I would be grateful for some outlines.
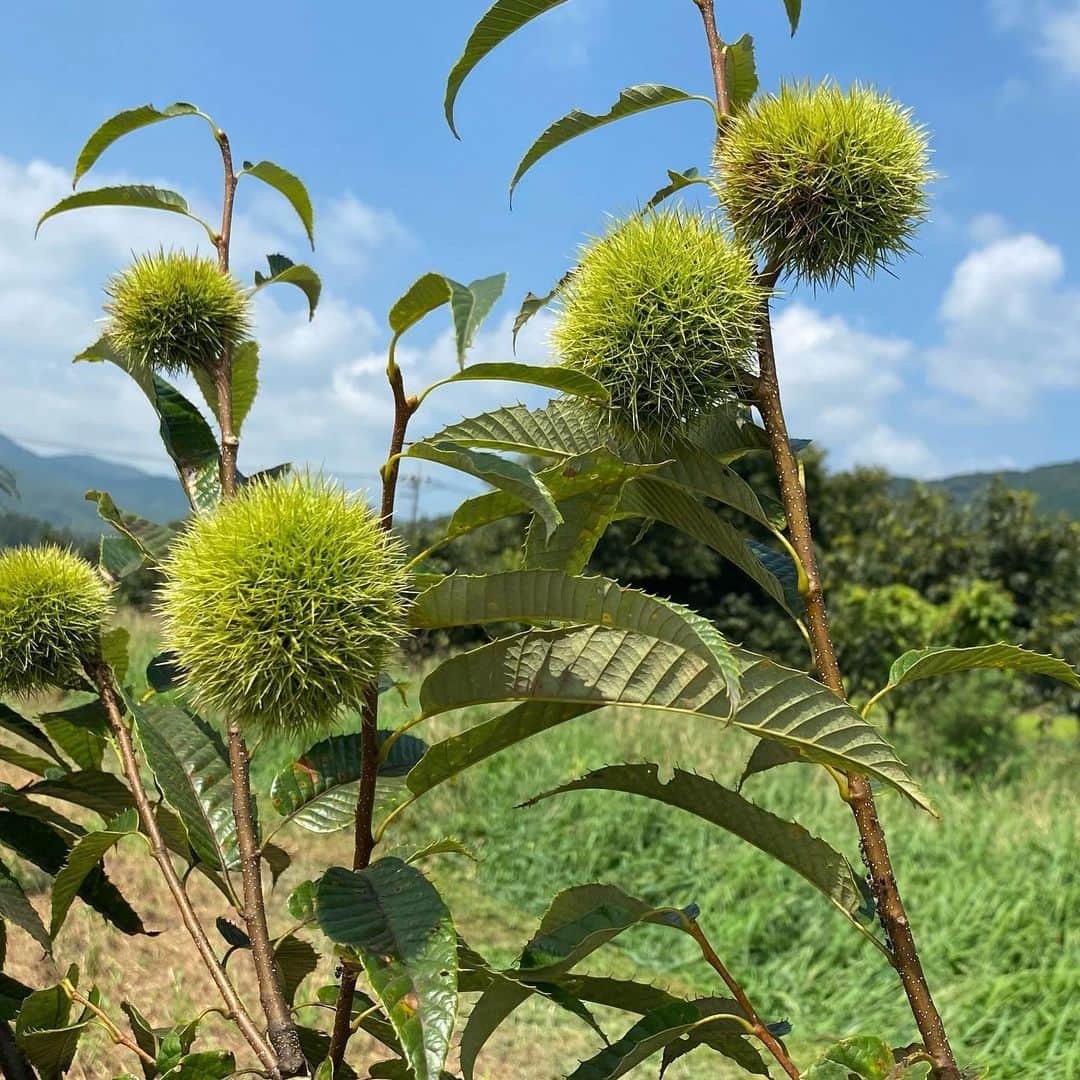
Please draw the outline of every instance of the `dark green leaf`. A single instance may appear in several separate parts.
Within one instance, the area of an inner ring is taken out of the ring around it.
[[[107,821],[115,817],[134,803],[128,787],[115,774],[93,769],[70,772],[65,776],[41,780],[24,789],[22,794],[60,800],[90,809]]]
[[[707,182],[700,175],[699,168],[692,167],[680,172],[668,169],[669,183],[657,191],[646,204],[645,209],[651,210],[679,191],[695,183]]]
[[[539,478],[525,466],[492,453],[477,450],[449,441],[424,441],[412,445],[404,456],[435,462],[471,475],[515,496],[541,518],[549,536],[561,520],[561,516],[550,492]]]
[[[63,767],[64,762],[49,739],[35,723],[25,718],[0,701],[0,728],[8,731],[18,736],[33,746],[51,757],[55,763]]]
[[[517,338],[520,332],[538,311],[550,303],[569,282],[576,271],[572,269],[566,273],[548,293],[542,296],[529,292],[523,300],[513,324],[512,333],[512,346],[515,352]]]
[[[787,14],[791,30],[791,34],[794,35],[798,27],[801,14],[802,0],[784,0],[785,7]]]
[[[88,1008],[74,1021],[71,1017],[71,1001],[59,985],[48,989],[33,992],[24,999],[16,1021],[15,1033],[17,1044],[37,1071],[41,1080],[59,1080],[71,1066],[80,1037],[93,1018],[92,1012]],[[88,1000],[95,1005],[99,1004],[100,996],[95,988],[87,994]],[[78,975],[77,968],[68,971],[68,980],[75,984]]]
[[[314,918],[314,908],[316,887],[314,882],[309,879],[300,883],[290,894],[287,900],[287,908],[294,919],[303,922],[308,922]]]
[[[124,811],[103,830],[89,833],[79,839],[71,849],[66,862],[53,881],[50,936],[55,939],[61,929],[71,905],[90,873],[99,866],[105,854],[109,851],[124,837],[136,833],[138,826],[138,814],[132,808]]]
[[[305,978],[316,970],[319,958],[318,954],[310,944],[290,933],[278,941],[274,948],[274,959],[281,976],[283,992],[288,1005],[293,1005],[297,990]]]
[[[651,83],[625,88],[606,114],[591,114],[575,109],[547,128],[526,153],[519,164],[510,183],[511,196],[522,177],[535,163],[552,150],[574,138],[620,119],[673,103],[694,100],[702,101],[715,109],[712,99],[698,95],[690,94],[675,88]]]
[[[448,76],[444,105],[446,119],[455,136],[459,138],[454,119],[454,104],[461,85],[478,62],[500,43],[525,24],[547,11],[560,5],[566,0],[496,0],[473,29],[462,54]]]
[[[419,871],[398,859],[384,858],[358,873],[331,867],[320,881],[317,896],[317,915],[320,927],[332,941],[357,951],[371,985],[386,1010],[417,1080],[438,1080],[447,1054],[457,1009],[457,940],[450,914],[436,890]]]
[[[724,47],[724,55],[730,108],[733,113],[741,112],[757,92],[758,82],[754,55],[753,38],[748,34],[744,34],[737,41]]]
[[[0,1022],[9,1022],[14,1020],[25,998],[31,993],[31,989],[0,970]],[[0,929],[4,924],[0,922]]]
[[[976,669],[993,669],[1017,671],[1026,674],[1047,676],[1063,683],[1075,690],[1080,688],[1080,676],[1072,666],[1063,660],[1033,652],[1016,645],[1000,643],[967,648],[958,648],[941,646],[909,651],[893,663],[889,675],[889,687],[900,687],[922,679]]]
[[[216,1050],[212,1051],[203,1051],[185,1056],[174,1069],[163,1076],[162,1080],[216,1080],[223,1080],[234,1075],[236,1067],[234,1056],[231,1052]]]
[[[438,273],[430,272],[419,277],[394,304],[389,312],[389,324],[396,338],[432,311],[449,302],[451,297],[451,286],[448,278]]]
[[[23,929],[35,939],[46,952],[51,952],[52,946],[49,934],[37,913],[27,898],[22,888],[4,863],[0,860],[0,917]]]
[[[805,1074],[806,1080],[847,1080],[852,1075],[862,1080],[891,1080],[894,1076],[895,1061],[890,1046],[876,1037],[858,1036],[842,1040],[830,1048]]]
[[[314,251],[314,213],[309,195],[303,182],[296,176],[272,162],[264,160],[254,164],[244,161],[241,175],[251,175],[279,191],[290,203],[300,219],[303,225],[311,246]]]
[[[307,299],[309,308],[309,321],[313,319],[321,294],[322,285],[320,276],[307,264],[296,264],[280,254],[267,256],[270,273],[268,277],[256,270],[255,277],[255,292],[271,284],[292,284],[303,292]]]
[[[271,786],[271,796],[275,809],[284,817],[312,832],[333,832],[353,824],[355,809],[356,785],[360,778],[362,763],[362,739],[359,733],[329,737],[312,746],[296,761],[276,775]],[[421,740],[406,734],[396,739],[386,759],[380,762],[379,775],[385,779],[404,776],[423,755],[427,745]],[[378,733],[380,747],[392,732],[384,729]]]
[[[46,211],[38,220],[35,235],[46,220],[61,213],[82,208],[106,206],[117,206],[155,209],[179,214],[188,217],[202,225],[213,243],[215,235],[210,226],[189,211],[187,203],[182,196],[175,192],[146,185],[125,185],[85,191],[64,198]]]
[[[857,917],[863,902],[855,872],[845,857],[795,822],[785,821],[710,779],[677,769],[669,782],[660,783],[656,764],[629,764],[604,767],[529,800],[530,805],[559,793],[584,790],[605,790],[626,792],[679,808],[725,829],[794,870],[822,892],[845,916],[858,925]]]
[[[227,753],[219,735],[199,718],[180,708],[152,701],[136,713],[137,730],[147,760],[166,799],[183,821],[192,847],[201,860],[214,870],[240,866],[232,804],[233,793]]]
[[[73,189],[84,174],[90,169],[108,147],[125,135],[150,125],[180,116],[203,115],[197,107],[185,102],[176,102],[159,111],[151,103],[118,113],[101,124],[89,138],[79,154],[74,172],[72,184]]]
[[[215,926],[222,939],[233,949],[251,949],[251,939],[245,931],[235,924],[222,916],[218,916],[215,920]]]
[[[897,788],[923,808],[932,807],[889,745],[852,707],[815,680],[740,649],[732,650],[742,669],[740,706],[733,712],[722,682],[708,661],[676,645],[630,631],[597,627],[583,627],[549,631],[534,631],[505,638],[447,660],[425,680],[419,695],[425,717],[474,704],[527,700],[573,706],[626,705],[705,715],[727,720],[758,737],[773,739],[797,750],[805,759],[873,777]]]
[[[156,692],[163,693],[176,688],[182,671],[175,653],[167,651],[154,656],[149,663],[146,670],[146,678],[148,686]]]
[[[47,733],[54,743],[82,769],[99,770],[103,758],[108,721],[103,708],[98,700],[94,699],[68,709],[40,714],[40,719]]]
[[[438,854],[458,854],[475,862],[479,859],[475,852],[454,837],[444,837],[427,844],[412,853],[405,861],[409,863],[415,863]]]
[[[258,376],[259,362],[258,344],[253,341],[244,341],[234,350],[231,357],[232,417],[234,433],[239,434],[257,395],[259,386]],[[219,411],[217,388],[213,375],[206,368],[197,368],[194,373],[196,381],[211,412],[217,417]]]

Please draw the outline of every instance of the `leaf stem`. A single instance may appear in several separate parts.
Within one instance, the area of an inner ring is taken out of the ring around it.
[[[129,1036],[124,1033],[99,1006],[78,991],[68,979],[63,979],[60,984],[61,988],[71,1001],[80,1005],[93,1014],[115,1045],[122,1045],[138,1056],[142,1061],[152,1066],[156,1066],[156,1061],[150,1054],[145,1051]]]
[[[366,690],[361,715],[361,770],[355,815],[353,871],[368,867],[376,842],[372,829],[379,761],[378,732],[378,672]],[[401,455],[409,422],[419,406],[418,398],[406,396],[402,374],[395,358],[397,338],[396,334],[389,347],[387,374],[394,400],[394,420],[387,462],[381,471],[382,492],[380,508],[380,524],[387,533],[392,530]],[[359,969],[347,964],[342,973],[328,1057],[335,1077],[340,1073],[348,1040],[352,1033],[351,1015]]]
[[[685,927],[698,944],[705,959],[718,974],[742,1009],[751,1026],[752,1032],[769,1051],[783,1070],[794,1080],[799,1080],[800,1075],[799,1071],[789,1058],[784,1048],[760,1018],[742,987],[727,969],[713,948],[696,920],[688,919]]]
[[[231,981],[220,964],[198,916],[175,870],[142,781],[131,735],[122,715],[119,696],[113,681],[111,670],[102,659],[87,663],[87,673],[95,684],[119,751],[123,771],[129,786],[144,830],[150,841],[152,853],[198,953],[223,999],[228,1017],[233,1020],[271,1077],[280,1080],[281,1076],[274,1053],[248,1013]]]

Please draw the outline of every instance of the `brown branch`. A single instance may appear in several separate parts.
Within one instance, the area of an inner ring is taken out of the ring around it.
[[[799,1071],[789,1058],[783,1046],[762,1021],[742,987],[726,968],[712,947],[700,926],[695,920],[688,920],[687,929],[697,942],[705,959],[719,975],[743,1011],[753,1030],[753,1033],[769,1051],[783,1070],[794,1080],[799,1080],[800,1075]]]
[[[227,1017],[233,1020],[271,1077],[281,1078],[274,1054],[266,1040],[253,1021],[219,961],[174,867],[143,784],[130,732],[123,718],[119,698],[108,665],[99,659],[87,664],[87,671],[96,686],[118,748],[123,771],[131,791],[143,829],[150,842],[151,851],[181,916],[182,921],[225,1004]]]
[[[285,999],[269,933],[261,881],[261,854],[254,825],[253,802],[250,786],[250,765],[246,743],[238,723],[233,719],[228,726],[228,743],[233,792],[233,812],[236,824],[243,894],[243,917],[251,945],[251,954],[259,989],[260,999],[268,1026],[267,1033],[282,1075],[286,1077],[301,1075],[306,1071],[306,1064],[290,1009]]]
[[[730,99],[727,81],[727,74],[725,48],[719,36],[715,19],[714,0],[693,0],[694,4],[698,7],[703,20],[706,39],[708,44],[718,110],[721,117],[730,116]]]
[[[378,769],[378,688],[376,679],[367,689],[361,715],[361,770],[355,815],[353,871],[368,867],[375,845],[372,828]],[[382,471],[381,526],[388,534],[392,529],[400,461],[399,456],[403,449],[409,421],[418,407],[417,399],[406,395],[401,372],[394,359],[395,338],[391,345],[387,371],[395,406],[394,423],[387,462]],[[351,1031],[351,1015],[359,969],[347,964],[343,969],[330,1045],[329,1056],[335,1077],[340,1070]]]
[[[870,874],[870,885],[880,918],[893,950],[893,963],[902,981],[913,1015],[933,1065],[934,1080],[961,1080],[941,1017],[928,985],[893,869],[885,835],[867,777],[848,772],[848,800],[860,834],[862,855]],[[758,349],[759,373],[756,383],[756,403],[767,432],[791,542],[802,565],[806,580],[804,599],[815,665],[822,681],[842,699],[846,694],[831,637],[823,590],[815,558],[807,500],[787,431],[776,368],[769,303],[766,299]],[[771,289],[776,277],[772,275],[765,282]]]
[[[228,742],[233,795],[233,812],[236,823],[244,901],[241,914],[252,945],[252,956],[269,1037],[281,1074],[286,1077],[301,1075],[307,1071],[295,1023],[284,994],[281,977],[275,963],[269,934],[261,874],[261,857],[255,825],[250,780],[250,755],[239,723],[234,719],[228,724]],[[221,433],[220,469],[223,498],[235,497],[238,485],[237,461],[239,442],[233,424],[231,350],[226,347],[219,358],[213,374],[217,399],[218,421]],[[219,271],[228,275],[235,194],[238,178],[234,171],[230,144],[227,134],[219,129],[214,132],[221,152],[224,172],[224,190],[221,229],[216,239]]]

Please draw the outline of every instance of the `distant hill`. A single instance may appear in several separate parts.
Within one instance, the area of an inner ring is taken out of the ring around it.
[[[1010,488],[1029,491],[1038,496],[1038,509],[1050,513],[1062,512],[1080,520],[1080,461],[1041,466],[1024,471],[1004,471],[997,473],[983,473],[961,474],[936,481],[933,486],[944,488],[961,501],[967,501],[985,487],[995,476],[999,476]]]
[[[0,463],[15,474],[21,498],[13,500],[0,496],[0,513],[8,510],[41,519],[85,536],[97,535],[103,530],[94,505],[83,498],[85,490],[95,488],[110,492],[120,508],[129,509],[155,521],[166,522],[185,517],[188,507],[177,482],[172,478],[149,474],[133,467],[111,463],[89,455],[42,456],[28,450],[0,434]],[[1080,461],[1036,467],[1029,470],[962,474],[931,482],[931,486],[943,488],[965,502],[999,476],[1012,488],[1031,491],[1038,496],[1038,507],[1047,512],[1063,512],[1080,520]],[[898,477],[896,484],[900,491],[914,482]]]
[[[89,536],[103,532],[103,523],[98,517],[94,504],[83,499],[85,491],[91,488],[108,491],[120,507],[137,512],[155,521],[166,522],[184,517],[187,512],[187,504],[176,479],[149,474],[133,467],[113,463],[88,455],[43,456],[35,454],[0,434],[0,462],[15,475],[20,498],[12,499],[0,496],[0,513],[7,510],[44,520],[53,525]]]

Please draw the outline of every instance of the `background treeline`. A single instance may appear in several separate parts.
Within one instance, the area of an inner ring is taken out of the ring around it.
[[[890,663],[904,651],[928,644],[964,645],[1004,639],[1075,661],[1080,655],[1080,523],[1064,514],[1042,512],[1040,497],[997,480],[962,499],[942,488],[895,480],[880,468],[828,473],[820,456],[805,454],[806,476],[840,658],[854,698],[864,698],[885,682]],[[945,760],[971,775],[999,774],[1019,765],[1022,735],[1012,718],[1018,706],[1024,713],[1022,727],[1072,729],[1080,712],[1080,698],[1053,682],[983,674],[953,680],[948,691],[911,689],[880,715],[912,761]],[[762,603],[754,585],[712,551],[661,524],[642,531],[637,521],[613,524],[598,547],[590,569],[681,602],[707,615],[731,638],[797,667],[806,667],[806,644],[780,608]],[[429,556],[431,570],[469,572],[516,566],[526,522],[510,518],[450,544]],[[97,541],[11,508],[0,512],[0,547],[43,542],[67,544],[96,560]],[[122,602],[147,610],[153,602],[154,575],[146,570],[126,578],[119,587]],[[407,537],[414,552],[423,550],[440,539],[445,521],[422,520]],[[430,637],[420,646],[429,653],[474,643],[477,631]],[[736,467],[761,492],[770,481],[766,463],[742,462]]]
[[[943,489],[897,481],[878,468],[828,474],[819,455],[806,454],[806,477],[827,592],[832,599],[834,635],[852,696],[863,700],[886,681],[890,664],[904,651],[930,644],[970,645],[991,640],[1007,640],[1073,660],[1080,657],[1080,521],[1038,509],[1039,497],[996,480],[962,501]],[[1018,765],[1020,736],[1013,718],[1017,706],[1024,712],[1023,726],[1047,729],[1055,725],[1071,731],[1080,710],[1080,697],[1050,680],[1022,680],[982,673],[972,678],[958,677],[943,695],[940,685],[922,692],[916,686],[899,696],[882,717],[912,761],[946,760],[969,774],[1001,773]],[[599,545],[589,568],[690,606],[711,618],[729,637],[799,668],[807,665],[806,644],[780,608],[762,603],[755,586],[714,552],[659,524],[642,533],[637,521],[613,524]],[[525,522],[504,521],[447,546],[429,557],[433,570],[480,571],[514,564]],[[420,551],[441,536],[440,521],[423,522],[410,541]],[[769,483],[766,464],[741,463],[736,467],[760,492]],[[428,642],[430,648],[469,644],[468,636]]]

